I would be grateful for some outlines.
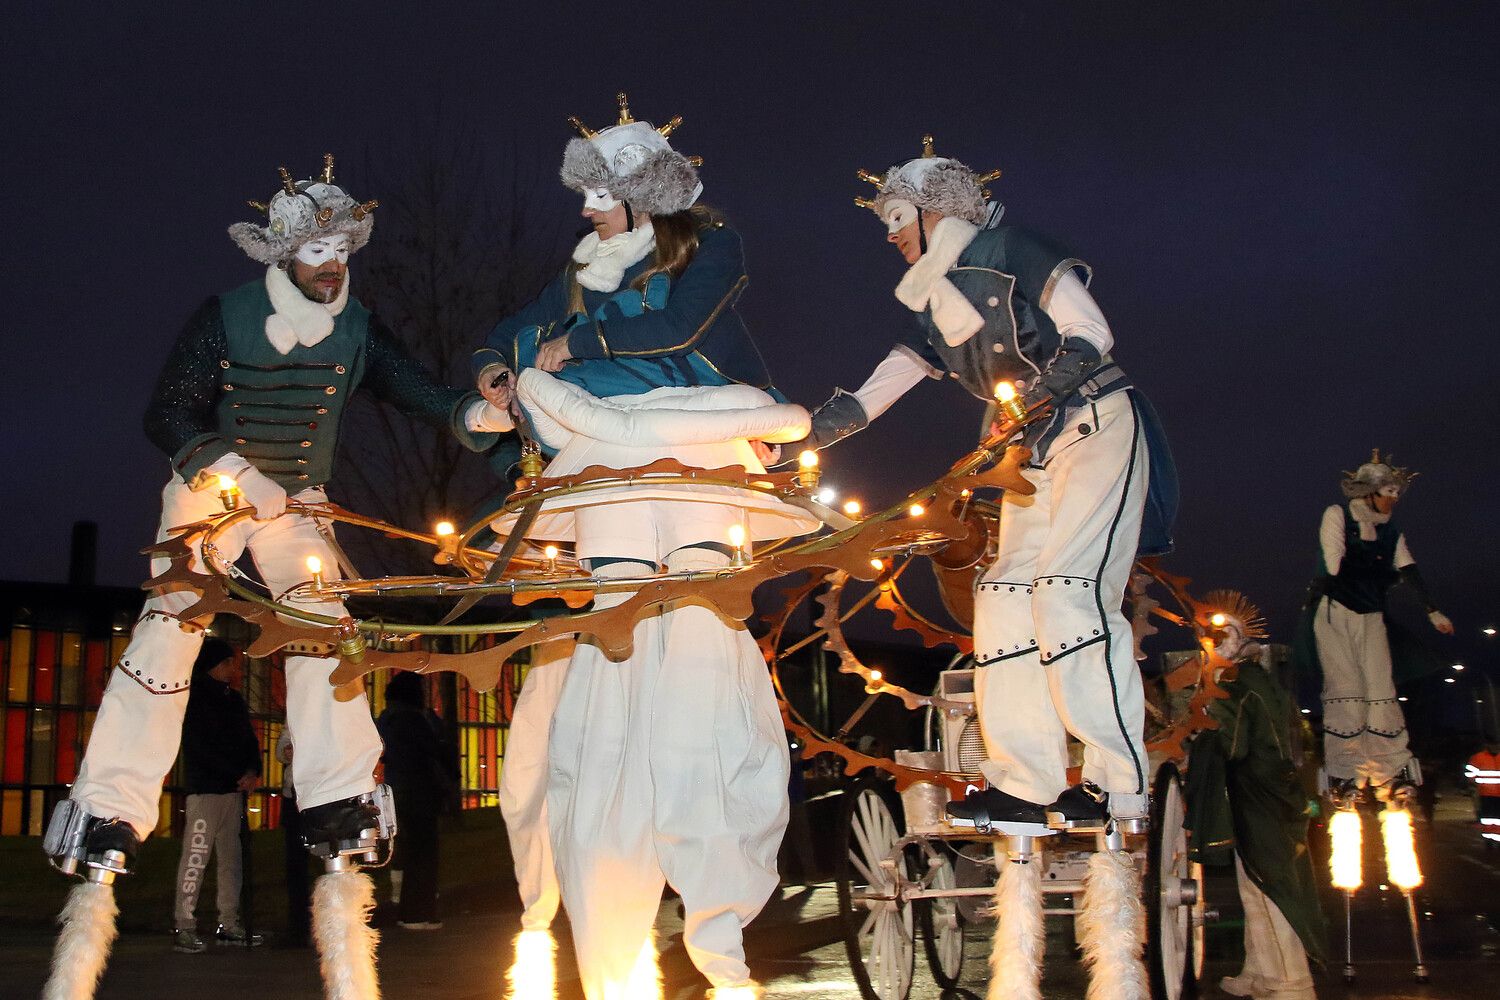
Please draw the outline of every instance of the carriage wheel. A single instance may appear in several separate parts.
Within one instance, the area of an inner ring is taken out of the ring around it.
[[[1176,765],[1167,762],[1157,772],[1152,792],[1148,854],[1143,890],[1147,921],[1147,963],[1154,1000],[1175,1000],[1195,996],[1201,959],[1203,926],[1201,920],[1194,920],[1196,895],[1183,889],[1196,883],[1198,895],[1202,892],[1201,870],[1189,860],[1182,783]]]
[[[900,899],[900,890],[908,878],[908,858],[899,843],[902,835],[900,806],[873,781],[861,778],[844,793],[835,871],[845,945],[852,972],[865,1000],[905,1000],[912,985],[915,950],[912,903]]]
[[[959,910],[957,898],[928,898],[919,905],[918,911],[927,961],[935,982],[943,991],[957,987],[964,959],[964,919]],[[926,854],[929,874],[928,888],[938,890],[955,889],[956,881],[952,856],[945,848],[928,848]]]

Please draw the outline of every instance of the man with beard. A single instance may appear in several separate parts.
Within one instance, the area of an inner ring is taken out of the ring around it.
[[[405,414],[450,430],[472,450],[493,445],[494,435],[472,433],[487,405],[478,395],[440,385],[403,350],[389,329],[348,293],[348,258],[370,239],[376,202],[359,203],[333,181],[333,156],[327,155],[319,178],[295,182],[281,167],[282,187],[265,207],[269,224],[237,223],[228,230],[235,243],[266,270],[264,276],[201,304],[169,353],[144,419],[147,436],[170,460],[158,541],[172,529],[223,513],[221,492],[231,479],[255,515],[222,532],[208,557],[227,568],[248,550],[268,590],[279,595],[307,579],[309,556],[320,559],[325,580],[339,575],[330,529],[298,505],[326,502],[325,485],[332,474],[342,418],[351,392],[362,388]],[[93,882],[129,872],[140,843],[157,825],[162,783],[177,753],[193,664],[210,622],[180,617],[199,597],[190,590],[152,593],[107,686],[77,781],[54,815],[46,847],[66,872],[83,870]],[[382,748],[365,698],[338,700],[328,678],[338,659],[301,652],[285,658],[287,722],[298,738],[295,782],[305,844],[324,858],[373,849],[375,769]],[[290,602],[325,615],[345,615],[339,601],[293,595]],[[152,559],[153,576],[168,568],[165,558]]]

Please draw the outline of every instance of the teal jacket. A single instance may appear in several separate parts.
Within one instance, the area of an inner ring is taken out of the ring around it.
[[[499,361],[517,373],[533,365],[540,345],[565,336],[573,359],[556,376],[601,397],[641,394],[660,387],[748,384],[785,400],[773,387],[765,364],[735,305],[748,283],[740,238],[733,229],[717,221],[704,221],[695,257],[677,280],[659,272],[638,288],[635,281],[655,264],[651,255],[627,269],[617,292],[607,293],[576,286],[572,264],[546,286],[536,299],[514,315],[501,321],[471,358],[475,376],[486,366]]]

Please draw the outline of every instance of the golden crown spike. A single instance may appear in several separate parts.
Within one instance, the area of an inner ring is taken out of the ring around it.
[[[980,185],[984,185],[1000,179],[1002,175],[1001,169],[994,169],[978,177],[977,181]]]
[[[701,167],[703,164],[703,157],[697,155],[685,156],[685,159],[695,168]]]
[[[250,200],[246,202],[249,207],[263,214],[268,214],[268,206],[264,203],[254,200]]]
[[[568,116],[567,120],[570,125],[578,132],[580,136],[586,139],[591,139],[598,133],[585,124],[576,116]]]
[[[333,184],[334,174],[334,155],[331,153],[325,153],[323,157],[323,168],[321,174],[321,179],[322,183],[329,185]]]
[[[284,192],[290,196],[295,196],[297,192],[295,185],[288,170],[283,166],[279,166],[278,171]]]
[[[675,130],[681,126],[683,119],[681,115],[676,115],[664,125],[657,127],[656,131],[664,137],[669,137]]]
[[[862,180],[878,188],[882,186],[885,182],[884,175],[874,174],[862,168],[857,171],[857,177]]]
[[[936,156],[934,148],[934,136],[929,133],[922,136],[922,144],[923,148],[922,153],[922,158],[933,158]]]
[[[351,211],[351,216],[356,222],[361,221],[379,206],[379,201],[373,199],[354,207]]]
[[[873,199],[868,199],[860,197],[855,197],[854,201],[857,206],[861,208],[874,210],[875,202]]]
[[[635,122],[629,108],[627,95],[624,91],[617,93],[617,101],[619,108],[618,125],[626,125]]]

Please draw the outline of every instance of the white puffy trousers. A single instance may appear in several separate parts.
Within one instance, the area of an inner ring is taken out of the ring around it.
[[[523,910],[521,918],[522,930],[545,930],[550,926],[559,906],[559,891],[548,829],[546,805],[548,773],[548,742],[553,716],[558,703],[575,644],[570,638],[534,646],[533,660],[513,709],[499,785],[499,804],[506,826]]]
[[[143,840],[156,827],[162,784],[177,755],[193,663],[202,644],[202,627],[176,618],[199,599],[195,591],[152,593],[131,639],[110,677],[71,797],[94,816],[125,819]],[[286,658],[287,721],[299,738],[294,782],[302,809],[372,791],[381,745],[364,696],[340,702],[328,679],[338,659],[292,655]],[[278,595],[308,578],[305,561],[312,554],[323,560],[325,579],[336,579],[338,561],[312,519],[291,512],[267,522],[244,519],[217,537],[218,560],[232,563],[248,548],[265,584]],[[163,490],[163,510],[157,540],[166,539],[169,530],[224,512],[216,490],[192,491],[176,475]],[[341,602],[296,602],[322,614],[343,615]],[[296,499],[314,503],[326,500],[321,488],[297,493]],[[169,561],[158,556],[151,561],[153,577],[169,568]]]
[[[636,624],[633,655],[615,664],[581,636],[553,722],[548,811],[561,894],[570,919],[583,987],[590,1000],[603,1000],[611,985],[625,983],[655,920],[664,880],[681,895],[686,917],[684,941],[691,960],[716,988],[749,983],[741,933],[779,884],[775,856],[787,822],[789,761],[782,725],[763,658],[747,631],[704,608],[682,607],[654,614]],[[731,506],[691,502],[642,501],[579,511],[577,541],[579,558],[632,558],[680,572],[722,567],[729,559],[722,553],[688,545],[721,541],[744,513]],[[602,575],[630,576],[650,567],[618,562],[600,570]],[[596,605],[615,606],[625,596],[603,596]]]
[[[1315,1000],[1314,984],[1303,944],[1278,907],[1249,877],[1237,852],[1235,860],[1238,889],[1245,915],[1244,940],[1245,960],[1241,973],[1230,981],[1251,991],[1242,995],[1258,996],[1273,995],[1281,1000]]]
[[[1387,629],[1382,612],[1359,614],[1325,596],[1314,612],[1314,636],[1324,677],[1323,689],[1325,764],[1329,777],[1339,779],[1366,778],[1371,785],[1385,784],[1403,770],[1411,758],[1404,716],[1397,698]]]
[[[1000,520],[997,558],[984,574],[976,592],[976,693],[987,754],[984,774],[1000,790],[1038,804],[1052,803],[1067,786],[1067,733],[1085,743],[1084,776],[1109,792],[1115,816],[1144,813],[1147,777],[1144,744],[1144,693],[1122,604],[1137,549],[1148,477],[1148,453],[1130,393],[1118,392],[1075,412],[1052,448],[1045,467],[1025,470],[1037,489],[1032,498],[1005,495]]]

